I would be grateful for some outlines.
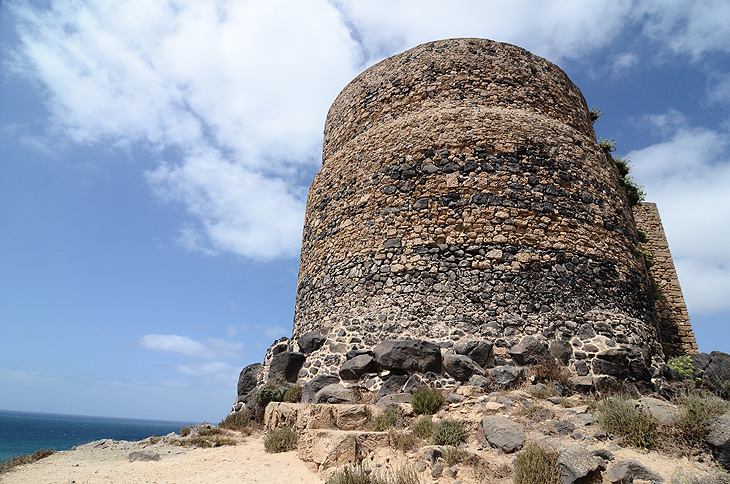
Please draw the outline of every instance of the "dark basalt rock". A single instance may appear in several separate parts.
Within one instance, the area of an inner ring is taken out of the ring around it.
[[[387,395],[399,393],[403,392],[405,386],[409,379],[409,375],[404,372],[402,373],[395,373],[388,376],[375,396],[376,401]]]
[[[456,354],[445,354],[442,363],[445,371],[456,380],[462,382],[467,382],[474,374],[484,376],[485,374],[484,370],[468,356]]]
[[[492,383],[503,389],[507,389],[515,387],[520,382],[524,375],[524,369],[520,367],[510,366],[499,366],[488,370],[492,380]]]
[[[297,340],[300,351],[305,355],[313,352],[322,347],[326,340],[330,327],[327,327],[305,333]]]
[[[346,388],[338,383],[336,384],[331,384],[326,386],[317,392],[314,399],[316,403],[327,403],[331,404],[342,403],[351,403],[357,401],[357,395],[351,390]]]
[[[558,360],[564,365],[567,365],[569,361],[573,354],[573,350],[572,346],[569,342],[562,340],[552,340],[549,345],[549,352]]]
[[[237,388],[237,393],[238,397],[246,395],[257,386],[259,376],[263,370],[263,365],[260,363],[254,363],[243,368],[240,373]]]
[[[727,469],[730,469],[730,411],[709,421],[708,425],[709,431],[706,441],[712,450],[714,456],[721,465]]]
[[[375,359],[371,356],[366,354],[362,354],[348,360],[340,367],[339,374],[343,380],[356,380],[363,374],[374,371],[376,367]]]
[[[454,350],[457,354],[467,356],[480,366],[484,367],[492,364],[493,358],[493,343],[482,340],[471,340],[467,341],[459,341],[454,346]]]
[[[714,351],[710,353],[710,361],[705,370],[703,376],[704,383],[717,393],[722,393],[724,383],[730,381],[730,355],[719,351]]]
[[[632,483],[638,479],[649,481],[653,484],[659,484],[664,482],[663,478],[650,470],[638,461],[634,460],[622,460],[613,465],[606,474],[608,482],[617,484]]]
[[[395,370],[416,371],[424,373],[430,371],[437,372],[441,372],[441,354],[439,346],[433,343],[421,340],[413,339],[395,340],[389,339],[380,343],[374,348],[375,358],[378,365],[385,369]]]
[[[520,340],[521,341],[508,350],[510,355],[519,365],[527,365],[536,364],[551,356],[547,349],[536,339],[530,336],[526,336]]]
[[[339,383],[341,379],[336,375],[328,375],[320,374],[304,384],[302,390],[302,396],[301,401],[304,403],[315,403],[315,394],[323,388],[329,385]]]
[[[306,358],[303,353],[284,351],[273,356],[271,360],[269,371],[269,379],[273,379],[279,377],[284,378],[286,381],[294,383],[297,379],[299,370],[300,370]]]
[[[507,453],[511,453],[517,451],[524,445],[526,437],[522,424],[515,422],[507,417],[499,416],[485,416],[482,421],[482,427],[486,439],[493,447],[497,447]]]

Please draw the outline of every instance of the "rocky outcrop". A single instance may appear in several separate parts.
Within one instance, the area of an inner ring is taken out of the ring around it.
[[[237,388],[237,395],[242,397],[246,395],[257,386],[259,379],[264,367],[261,363],[254,363],[243,368],[240,373]]]
[[[433,343],[426,341],[414,339],[407,339],[399,340],[389,339],[380,343],[374,348],[375,360],[378,365],[382,368],[390,370],[415,371],[424,373],[429,372],[441,372],[441,352],[439,346]]]
[[[445,371],[456,380],[462,382],[467,382],[474,375],[486,376],[486,372],[473,360],[468,356],[456,354],[445,354],[442,363]]]
[[[297,352],[283,351],[273,355],[269,368],[269,379],[282,378],[287,381],[293,383],[297,381],[298,373],[304,362],[305,358],[304,354]]]

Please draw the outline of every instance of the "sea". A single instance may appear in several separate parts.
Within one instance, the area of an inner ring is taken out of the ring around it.
[[[184,426],[194,424],[190,422],[181,422],[146,420],[85,416],[77,416],[0,410],[0,462],[22,454],[30,454],[39,449],[49,449],[59,451],[68,450],[78,445],[92,441],[104,439],[138,441],[154,435],[161,436],[178,431]]]

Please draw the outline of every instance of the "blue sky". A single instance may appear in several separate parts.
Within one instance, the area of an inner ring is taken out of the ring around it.
[[[631,157],[635,179],[646,187],[647,199],[658,203],[701,351],[730,351],[730,31],[730,4],[726,1],[525,1],[521,2],[435,1],[220,1],[80,0],[34,1],[6,0],[0,4],[0,277],[0,405],[1,409],[214,422],[224,417],[235,398],[237,374],[244,365],[259,361],[274,338],[290,335],[306,192],[321,161],[322,132],[327,109],[340,90],[358,73],[375,62],[426,41],[452,37],[482,37],[519,45],[558,64],[604,114],[595,126],[599,137],[615,138],[618,154]]]

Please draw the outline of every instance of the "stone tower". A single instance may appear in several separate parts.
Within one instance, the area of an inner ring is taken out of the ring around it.
[[[559,67],[517,46],[479,39],[453,39],[424,44],[387,59],[361,73],[343,90],[331,106],[325,125],[322,168],[313,180],[307,203],[292,342],[316,330],[324,342],[308,355],[299,376],[306,380],[319,373],[335,374],[346,358],[392,338],[413,338],[433,342],[446,349],[465,339],[489,340],[500,357],[527,335],[541,342],[579,375],[611,374],[607,365],[620,364],[643,379],[651,377],[649,367],[661,358],[657,313],[644,262],[636,250],[639,243],[632,211],[611,158],[598,146],[587,105],[580,91]],[[605,355],[622,351],[619,364]]]

